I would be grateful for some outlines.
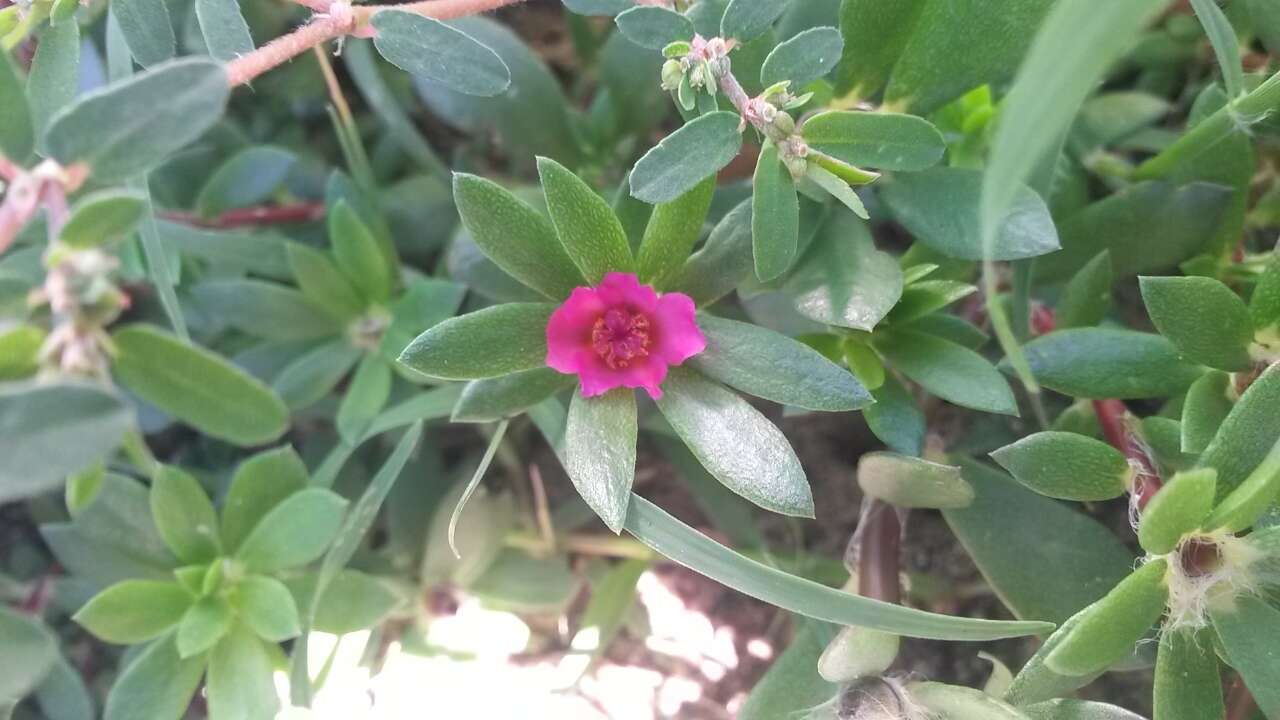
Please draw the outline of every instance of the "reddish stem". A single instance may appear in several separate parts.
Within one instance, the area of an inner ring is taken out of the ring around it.
[[[1134,505],[1138,510],[1142,510],[1163,485],[1158,469],[1148,452],[1143,441],[1131,427],[1132,418],[1123,402],[1115,399],[1093,400],[1094,410],[1107,441],[1124,454],[1136,471],[1131,491]]]
[[[900,567],[900,553],[902,529],[896,507],[874,498],[864,514],[858,533],[860,541],[858,556],[858,592],[862,596],[896,604],[901,602]]]
[[[1225,720],[1248,720],[1252,718],[1257,708],[1256,702],[1251,693],[1238,674],[1231,682],[1227,692]]]
[[[236,228],[312,222],[323,219],[326,211],[324,204],[308,202],[276,206],[264,206],[234,209],[212,218],[203,217],[193,213],[178,211],[162,211],[156,214],[163,219],[184,224],[213,229],[232,229]]]
[[[54,574],[48,573],[38,578],[31,590],[18,608],[21,612],[36,616],[42,616],[52,596],[52,585]]]

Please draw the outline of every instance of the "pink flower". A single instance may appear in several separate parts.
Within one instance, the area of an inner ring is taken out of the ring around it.
[[[584,397],[598,396],[616,387],[644,388],[654,400],[662,396],[661,386],[671,365],[678,365],[705,349],[706,341],[695,320],[695,304],[689,296],[681,293],[658,294],[651,286],[641,284],[635,274],[611,272],[594,288],[578,287],[550,317],[546,331],[548,346],[547,365],[564,374],[578,374]]]

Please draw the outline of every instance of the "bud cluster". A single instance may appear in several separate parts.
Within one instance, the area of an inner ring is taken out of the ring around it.
[[[52,329],[41,350],[41,364],[50,372],[106,379],[109,366],[110,341],[103,328],[113,323],[129,305],[129,299],[111,279],[119,264],[117,259],[99,249],[75,249],[55,243],[44,256],[47,272],[44,285],[31,294],[32,305],[48,305],[52,316]]]

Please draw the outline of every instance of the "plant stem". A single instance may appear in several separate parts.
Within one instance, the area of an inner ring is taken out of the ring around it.
[[[901,599],[900,568],[900,553],[902,529],[897,508],[878,499],[871,499],[864,512],[858,532],[859,544],[857,568],[858,592],[862,596],[899,605]]]
[[[1104,435],[1109,443],[1124,454],[1136,471],[1136,476],[1130,491],[1135,509],[1142,510],[1163,485],[1160,474],[1143,441],[1133,430],[1130,425],[1131,418],[1124,403],[1117,399],[1093,400],[1094,410]]]
[[[1280,107],[1280,71],[1259,85],[1256,89],[1224,107],[1202,121],[1161,152],[1138,167],[1132,176],[1137,181],[1157,179],[1169,175],[1176,167],[1197,156],[1212,149],[1215,145],[1238,131],[1247,131],[1249,125]]]
[[[454,19],[497,9],[524,0],[422,0],[410,4],[390,6],[347,6],[348,12],[335,12],[331,14],[317,14],[309,23],[227,64],[228,82],[231,87],[247,84],[266,72],[298,56],[311,48],[355,32],[368,23],[374,14],[386,9],[409,12],[439,20]],[[301,3],[313,9],[323,6],[319,0],[308,0]],[[324,7],[332,11],[334,3]]]
[[[260,206],[234,209],[210,218],[202,217],[196,214],[182,211],[165,211],[157,212],[158,217],[173,222],[211,229],[232,229],[246,227],[313,222],[322,219],[325,215],[326,209],[324,204],[319,202],[302,202],[293,204],[274,206]]]
[[[252,52],[237,58],[226,65],[229,86],[234,87],[249,83],[266,72],[321,44],[345,35],[356,28],[355,22],[349,17],[345,19],[326,16],[316,16],[307,24],[288,34],[278,38]]]
[[[495,10],[506,6],[522,2],[525,0],[420,0],[416,2],[401,5],[381,6],[356,6],[352,8],[355,17],[362,24],[366,22],[376,13],[386,9],[408,12],[439,20],[449,20]]]
[[[1257,709],[1256,701],[1242,679],[1237,675],[1231,682],[1227,691],[1225,720],[1247,720],[1252,717]]]

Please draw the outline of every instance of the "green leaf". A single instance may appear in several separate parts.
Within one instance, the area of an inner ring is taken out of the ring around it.
[[[918,456],[923,450],[925,427],[924,416],[909,393],[896,378],[886,375],[883,384],[871,393],[876,402],[863,410],[868,425],[877,438],[897,452],[907,455]]]
[[[71,665],[65,657],[58,657],[41,683],[34,691],[36,701],[45,717],[51,720],[92,720],[96,717],[94,700],[79,669]]]
[[[826,111],[813,116],[804,122],[799,132],[814,149],[853,165],[901,171],[921,171],[935,166],[941,159],[946,146],[940,132],[929,122],[916,116],[893,113],[846,111]],[[792,40],[799,40],[803,35]]]
[[[1162,720],[1199,720],[1225,718],[1220,663],[1212,650],[1213,642],[1208,632],[1198,633],[1186,630],[1167,629],[1161,635],[1154,680],[1154,716]]]
[[[663,415],[704,467],[729,489],[762,507],[786,515],[812,518],[814,510],[812,495],[803,469],[785,436],[758,411],[735,394],[691,370],[673,368],[663,385],[664,394],[656,401]]]
[[[981,691],[966,687],[935,682],[917,681],[907,684],[905,691],[912,702],[926,712],[948,718],[964,720],[1026,720],[1026,716],[1019,710]]]
[[[1163,614],[1168,594],[1166,581],[1167,561],[1163,558],[1150,561],[1123,580],[1103,598],[1085,609],[1079,622],[1046,659],[1049,669],[1066,675],[1081,676],[1104,670],[1128,654],[1136,643]]]
[[[907,325],[930,315],[976,292],[978,288],[967,283],[948,280],[924,280],[910,283],[905,287],[902,297],[887,318],[890,325]],[[952,339],[943,333],[944,339]]]
[[[457,483],[438,505],[427,533],[426,548],[420,573],[421,582],[425,584],[451,583],[466,588],[486,571],[504,547],[505,536],[513,521],[513,509],[510,496],[490,494],[482,488],[459,510],[453,542],[450,548],[449,528],[452,517],[467,488],[467,483]]]
[[[230,631],[234,619],[225,599],[212,595],[199,599],[188,608],[181,620],[177,633],[177,645],[180,657],[185,658],[201,655],[210,649]]]
[[[367,429],[372,421],[383,408],[390,394],[393,379],[391,368],[384,359],[376,355],[368,354],[362,359],[341,401],[335,422],[340,436],[347,442],[354,445]]]
[[[492,378],[545,366],[546,344],[545,327],[556,306],[540,303],[513,303],[488,308],[442,322],[415,339],[403,352],[399,361],[409,368],[429,377],[456,380]]]
[[[974,499],[973,489],[962,479],[959,467],[940,464],[912,457],[886,452],[874,452],[863,455],[859,460],[857,468],[857,482],[865,494],[901,508],[960,508],[968,506]]]
[[[1059,499],[1079,501],[1102,501],[1122,496],[1126,491],[1132,472],[1124,455],[1109,445],[1093,438],[1070,432],[1048,431],[1033,434],[992,452],[990,456],[1021,483],[1040,494]]]
[[[743,42],[749,41],[766,32],[790,4],[790,0],[730,0],[721,19],[720,35],[726,39],[733,38]]]
[[[843,51],[844,43],[839,31],[831,27],[814,27],[801,32],[779,44],[771,51],[761,68],[761,85],[768,87],[780,82],[789,81],[792,88],[799,89],[826,75],[835,67]]]
[[[609,271],[627,272],[633,270],[634,261],[626,235],[617,217],[607,202],[584,182],[565,167],[548,158],[539,157],[538,169],[552,222],[560,239],[568,253],[590,284],[597,284]]]
[[[153,643],[125,667],[108,694],[103,716],[104,720],[134,720],[140,717],[163,719],[180,718],[184,715],[204,673],[206,659],[202,657],[181,658],[178,653],[174,636],[170,635]]]
[[[681,268],[654,284],[660,290],[676,290],[688,294],[699,307],[709,305],[733,291],[740,282],[750,274],[753,268],[751,200],[743,200],[714,227],[706,243],[686,261]]]
[[[254,50],[254,43],[247,23],[236,0],[195,0],[194,7],[198,23],[210,55],[220,61],[229,62]]]
[[[688,527],[642,497],[632,496],[625,528],[642,542],[668,558],[727,586],[763,601],[808,617],[846,625],[855,625],[913,637],[953,640],[997,639],[1045,632],[1052,626],[1038,622],[1006,622],[944,616],[878,601],[823,586],[750,560]]]
[[[1024,664],[1002,697],[1006,701],[1020,707],[1070,694],[1094,681],[1102,672],[1092,673],[1082,676],[1060,675],[1046,665],[1046,659],[1080,623],[1083,614],[1075,614],[1064,621],[1044,642],[1029,660]],[[1120,580],[1129,573],[1130,568],[1126,567],[1119,575]]]
[[[909,107],[914,113],[927,114],[983,83],[1002,84],[1011,77],[1051,5],[1050,0],[1032,0],[993,14],[982,0],[927,0],[922,7],[901,9],[901,16],[890,17],[911,24],[909,39],[894,38],[892,45],[903,43],[885,91],[885,102],[892,107]],[[862,38],[864,42],[876,43],[881,39],[875,35]],[[848,29],[850,21],[847,11],[841,25]],[[887,34],[892,38],[900,31],[890,26]],[[878,53],[890,50],[868,50],[875,61]],[[973,44],[972,38],[985,38],[979,47]],[[855,38],[846,38],[846,42],[855,42]]]
[[[1166,397],[1182,393],[1202,372],[1198,367],[1182,360],[1169,342],[1159,335],[1110,328],[1077,328],[1054,332],[1031,341],[1025,348],[1027,360],[1037,380],[1047,388],[1077,398],[1102,399],[1110,398],[1123,399]]]
[[[817,661],[818,674],[832,683],[847,683],[863,677],[881,675],[892,666],[900,650],[901,640],[898,635],[856,626],[843,627],[826,647]]]
[[[1188,390],[1184,403],[1181,418],[1181,450],[1185,453],[1200,453],[1209,445],[1233,407],[1234,390],[1231,386],[1231,376],[1221,372],[1210,372],[1195,381]]]
[[[674,200],[654,206],[644,230],[637,258],[639,280],[644,283],[659,284],[678,270],[689,259],[690,253],[700,236],[716,189],[716,177],[711,175],[688,192]]]
[[[239,445],[258,445],[277,439],[287,428],[288,414],[283,402],[260,382],[212,352],[182,343],[175,338],[150,326],[133,325],[117,330],[112,337],[118,352],[113,368],[119,381],[139,396],[175,417],[209,435]]]
[[[58,642],[51,632],[34,617],[0,606],[0,654],[0,700],[7,701],[21,699],[44,678],[58,657]]]
[[[52,384],[11,383],[0,388],[0,456],[5,459],[0,465],[0,503],[31,497],[60,487],[67,476],[107,458],[119,445],[134,423],[132,413],[119,396],[95,384],[76,382],[61,382]]]
[[[727,165],[738,155],[742,142],[742,136],[739,130],[740,118],[736,112],[718,111],[700,116],[666,137],[639,160],[632,171],[629,180],[632,196],[642,201],[655,204],[675,200]]]
[[[35,375],[39,368],[39,358],[40,350],[48,335],[43,328],[31,325],[16,325],[0,331],[0,381],[22,380]]]
[[[339,201],[337,205],[329,210],[328,219],[329,236],[338,266],[348,277],[368,303],[385,303],[389,297],[394,280],[392,268],[388,265],[372,233],[352,208],[344,201]]]
[[[1223,422],[1217,434],[1201,456],[1199,466],[1215,468],[1218,473],[1218,499],[1219,503],[1261,465],[1280,437],[1280,426],[1273,421],[1275,408],[1280,407],[1280,367],[1273,366],[1252,383]]]
[[[463,31],[432,18],[403,10],[385,9],[374,14],[371,23],[376,32],[373,43],[381,55],[394,65],[417,77],[437,83],[460,93],[490,98],[503,93],[511,84],[511,73],[506,63],[492,50]]]
[[[329,491],[317,488],[308,488],[289,495],[264,514],[235,551],[235,556],[249,571],[262,574],[304,565],[321,557],[337,535],[347,503],[343,498]]]
[[[885,186],[879,194],[890,212],[919,242],[949,257],[968,260],[983,260],[984,256],[981,219],[978,213],[984,175],[979,171],[961,168],[939,167],[919,173],[896,176],[893,183]],[[1011,260],[1031,258],[1051,253],[1060,247],[1058,233],[1046,205],[1039,195],[1024,185],[1020,185],[1006,212],[995,221],[997,230],[990,254],[990,260]]]
[[[201,189],[196,199],[196,209],[203,217],[214,217],[234,208],[246,207],[266,200],[286,179],[296,160],[293,153],[278,147],[259,146],[245,149],[232,156],[216,169]]]
[[[1110,251],[1103,250],[1074,275],[1064,288],[1056,310],[1057,327],[1061,329],[1096,326],[1104,319],[1111,304],[1111,290],[1114,280]]]
[[[847,93],[855,98],[869,98],[884,86],[907,44],[920,13],[929,0],[902,0],[892,3],[886,3],[875,0],[844,0],[840,5],[839,19],[840,31],[846,42],[836,74],[836,90],[842,94]]]
[[[635,473],[637,428],[635,391],[625,388],[619,388],[596,397],[588,398],[575,391],[571,399],[565,437],[565,467],[578,493],[614,533],[620,533],[625,519]]]
[[[159,65],[135,77],[83,96],[52,119],[46,135],[46,144],[52,157],[64,165],[80,162],[88,164],[95,180],[104,182],[130,177],[154,167],[197,138],[221,119],[229,94],[226,71],[220,63],[208,59],[184,58]],[[137,108],[149,108],[147,113],[136,113]]]
[[[418,278],[410,281],[400,299],[393,304],[391,323],[384,332],[378,349],[382,356],[390,362],[394,362],[404,348],[422,332],[456,315],[468,290],[465,286],[448,281],[429,278]]]
[[[77,21],[47,25],[38,35],[38,45],[27,80],[27,95],[39,149],[52,146],[47,135],[52,121],[58,113],[74,101],[79,90],[80,40],[79,26]]]
[[[773,720],[791,716],[796,713],[806,713],[835,697],[839,689],[837,685],[826,681],[817,673],[816,666],[830,632],[824,624],[805,621],[792,640],[751,690],[739,711],[738,720]]]
[[[276,283],[247,279],[221,279],[202,282],[192,289],[192,295],[210,314],[234,328],[253,336],[275,340],[293,340],[317,338],[333,335],[343,329],[341,323],[326,310],[326,306],[318,304],[298,291]]]
[[[175,466],[161,466],[153,479],[150,494],[150,507],[158,530],[168,546],[179,559],[190,564],[208,563],[221,553],[217,515],[203,487],[192,477]]]
[[[1213,508],[1217,472],[1209,468],[1178,473],[1153,496],[1142,513],[1138,533],[1139,542],[1143,548],[1153,555],[1164,555],[1173,551],[1184,536],[1200,527]]]
[[[97,637],[107,642],[118,644],[139,644],[158,637],[177,624],[193,601],[193,597],[177,583],[146,580],[130,580],[113,585],[95,596],[75,614],[73,619]]]
[[[804,253],[782,286],[783,292],[791,298],[797,312],[818,323],[866,331],[872,330],[888,313],[901,297],[903,284],[901,268],[893,257],[876,249],[866,224],[849,213],[836,211],[823,224],[809,249]]]
[[[1240,673],[1258,706],[1268,718],[1280,716],[1280,664],[1275,657],[1280,646],[1280,612],[1261,599],[1246,594],[1236,597],[1233,604],[1211,605],[1210,612],[1213,624],[1225,650],[1227,662]]]
[[[1229,532],[1236,533],[1252,527],[1271,507],[1280,495],[1280,440],[1251,474],[1218,504],[1202,526],[1209,531],[1222,528]]]
[[[208,676],[206,683],[210,718],[242,718],[246,720],[272,720],[279,709],[279,701],[274,682],[274,662],[265,644],[245,626],[237,625],[217,645],[209,656]]]
[[[502,187],[486,179],[473,175],[456,173],[453,180],[454,197],[462,220],[473,240],[485,255],[512,277],[550,298],[558,300],[566,298],[574,288],[584,284],[585,280],[557,236],[555,228],[547,217]]]
[[[692,40],[694,33],[694,26],[684,15],[664,7],[648,5],[638,5],[617,15],[615,19],[618,29],[627,39],[639,46],[654,50],[660,50],[672,42]]]
[[[864,220],[869,220],[870,216],[864,204],[861,199],[850,185],[849,180],[827,169],[826,165],[831,165],[831,162],[825,162],[820,154],[813,154],[815,161],[806,166],[805,177],[817,186],[840,202],[858,217]],[[863,178],[862,182],[870,182]]]
[[[946,340],[914,331],[898,330],[890,334],[878,334],[874,342],[875,348],[885,357],[889,364],[936,396],[955,404],[985,412],[1018,415],[1018,408],[1012,390],[996,368],[976,352]]]
[[[789,169],[780,159],[778,148],[768,141],[760,153],[754,173],[752,201],[752,234],[756,276],[762,281],[769,281],[781,275],[789,269],[796,258],[799,233],[799,203],[794,180]]]
[[[556,614],[564,612],[580,590],[582,582],[569,568],[565,557],[535,557],[516,549],[505,549],[486,573],[470,585],[468,590],[488,606],[517,613]]]
[[[1273,251],[1271,259],[1260,276],[1250,299],[1250,313],[1256,330],[1261,331],[1270,330],[1275,333],[1280,323],[1280,253]]]
[[[112,6],[113,14],[123,34],[131,54],[142,67],[149,67],[174,58],[176,42],[167,5],[161,0],[123,0]]]
[[[1041,280],[1058,280],[1074,274],[1105,249],[1110,252],[1114,273],[1118,277],[1165,270],[1202,252],[1212,238],[1230,198],[1229,190],[1221,186],[1198,182],[1179,187],[1164,183],[1147,182],[1133,185],[1092,204],[1061,222],[1060,233],[1063,250],[1038,259],[1034,275]],[[1162,237],[1162,242],[1156,244],[1145,242],[1149,237]]]
[[[591,16],[612,16],[634,6],[633,0],[564,0],[565,7],[574,13]]]
[[[1222,73],[1223,82],[1229,98],[1233,99],[1245,94],[1244,72],[1242,66],[1239,40],[1226,15],[1214,0],[1191,0],[1191,4],[1211,43],[1220,69]]]
[[[276,579],[264,576],[250,576],[237,583],[233,591],[232,600],[240,619],[261,638],[270,642],[281,642],[298,636],[301,631],[298,608],[294,598],[288,587]]]
[[[354,346],[344,338],[322,344],[296,358],[279,373],[272,382],[272,388],[290,410],[296,411],[309,407],[322,399],[332,391],[364,354],[361,349]]]
[[[591,581],[591,596],[583,612],[570,645],[575,654],[587,655],[593,659],[600,657],[607,651],[637,602],[636,588],[640,577],[651,567],[648,559],[631,559],[622,561],[603,570],[601,576]],[[584,666],[584,673],[590,666]]]
[[[344,322],[352,320],[365,309],[366,304],[347,277],[342,273],[327,253],[299,243],[291,242],[287,244],[287,257],[290,270],[302,294],[313,304],[322,308],[335,319]]]
[[[451,20],[451,25],[485,44],[501,57],[511,71],[511,86],[502,94],[492,98],[483,98],[460,93],[442,84],[420,77],[414,77],[414,86],[433,114],[464,134],[496,137],[522,165],[527,164],[535,153],[548,155],[569,164],[578,164],[582,154],[577,133],[571,125],[568,110],[572,105],[565,96],[558,79],[549,70],[538,55],[525,44],[512,30],[492,19],[479,16]]]
[[[497,378],[473,381],[467,384],[452,414],[452,421],[477,423],[496,422],[519,414],[554,394],[577,385],[576,376],[562,374],[551,368],[544,367],[511,374]]]
[[[25,93],[25,78],[21,75],[14,58],[6,52],[0,60],[0,151],[10,158],[19,161],[23,160],[31,154],[34,146],[35,134],[32,117],[32,112]]]
[[[1240,371],[1251,365],[1248,349],[1253,339],[1253,325],[1246,305],[1234,292],[1215,279],[1204,277],[1139,277],[1140,285],[1146,307],[1157,329],[1172,342],[1181,355],[1192,361],[1227,371]]]
[[[873,402],[870,393],[849,373],[806,345],[766,328],[704,314],[699,316],[698,323],[707,341],[706,349],[689,360],[689,365],[707,377],[758,397],[782,404],[811,410],[836,412],[862,409]]]
[[[1090,517],[1022,487],[1001,472],[972,460],[959,460],[964,477],[975,491],[975,500],[968,508],[947,510],[942,515],[995,592],[1016,617],[1062,623],[1084,607],[1104,596],[1108,590],[1128,575],[1133,566],[1133,554],[1105,527]],[[1051,566],[1053,573],[1042,572]]]
[[[160,220],[155,223],[156,233],[164,244],[173,246],[184,256],[220,267],[243,270],[263,277],[280,280],[290,280],[294,277],[290,266],[287,249],[289,244],[283,237],[238,230],[225,231],[200,228],[185,224]]]
[[[396,592],[385,582],[373,576],[353,570],[343,569],[327,585],[323,596],[315,609],[315,616],[311,628],[316,631],[341,635],[374,627],[404,602],[402,595]],[[288,585],[299,607],[310,607],[318,578],[317,574],[307,574],[291,580]]]
[[[1119,707],[1099,702],[1069,699],[1055,699],[1029,706],[1017,708],[1030,720],[1145,720],[1141,716]]]
[[[125,189],[112,189],[95,192],[80,199],[71,210],[71,215],[60,234],[60,240],[70,246],[79,249],[109,245],[135,232],[145,217],[148,207],[148,197],[143,193]]]

